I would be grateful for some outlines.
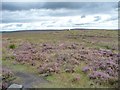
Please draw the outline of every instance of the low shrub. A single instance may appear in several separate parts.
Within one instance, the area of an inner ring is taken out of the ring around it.
[[[10,50],[11,49],[15,49],[16,48],[15,44],[10,44],[12,45],[9,45]]]

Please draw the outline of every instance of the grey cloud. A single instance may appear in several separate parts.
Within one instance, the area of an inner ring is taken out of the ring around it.
[[[2,5],[2,9],[5,10],[9,10],[13,11],[14,10],[23,10],[34,9],[32,8],[37,9],[42,9],[40,8],[49,9],[59,9],[63,8],[72,9],[77,9],[82,8],[85,4],[86,3],[72,2],[3,2]]]
[[[3,26],[3,28],[5,28],[13,26],[12,24],[8,25]]]
[[[81,18],[85,18],[87,16],[83,15],[82,14]]]
[[[3,2],[2,5],[2,9],[5,10],[15,11],[18,10],[25,10],[34,9],[38,9],[43,8],[41,7],[45,4],[41,2],[42,3],[32,2]]]
[[[48,2],[44,4],[43,8],[52,9],[59,9],[63,8],[68,9],[79,9],[84,7],[82,6],[86,4],[85,3],[77,2]]]
[[[2,7],[2,23],[29,23],[40,22],[41,27],[42,26],[46,26],[50,27],[54,26],[58,24],[58,27],[61,23],[63,26],[70,23],[72,27],[73,24],[73,27],[80,26],[85,26],[93,24],[92,22],[88,23],[87,22],[83,23],[80,23],[77,21],[79,18],[84,20],[85,18],[85,21],[88,15],[93,16],[93,22],[95,22],[101,20],[101,15],[108,15],[112,17],[110,18],[108,17],[106,21],[110,21],[117,20],[117,11],[116,11],[118,7],[117,3],[110,3],[90,2],[13,2],[3,2]],[[15,27],[24,27],[24,25],[22,24],[16,24]],[[63,21],[59,18],[64,17],[66,20],[66,22],[63,18]],[[69,20],[67,22],[66,16],[67,18],[68,16],[72,18],[67,19]],[[79,17],[78,19],[74,18],[75,17]],[[8,28],[13,26],[7,26]],[[72,19],[76,19],[74,20],[72,22]],[[60,19],[60,22],[57,21],[59,21]],[[100,21],[103,22],[105,21]],[[71,16],[75,16],[73,17]],[[97,17],[94,17],[95,16]]]
[[[118,17],[112,17],[108,19],[103,22],[111,21],[118,20]]]
[[[92,23],[83,23],[79,24],[73,24],[79,26],[84,25],[88,25]]]
[[[17,27],[21,27],[23,25],[21,24],[16,24]]]
[[[5,10],[12,12],[17,11],[15,10],[19,11],[23,10],[28,11],[31,9],[38,9],[51,10],[49,11],[39,12],[38,15],[39,13],[39,17],[48,16],[73,16],[78,15],[82,17],[80,18],[85,18],[85,15],[94,14],[103,14],[107,13],[108,14],[112,14],[114,9],[115,11],[117,7],[117,3],[113,3],[112,1],[112,3],[108,2],[109,3],[103,2],[3,2],[2,7],[4,13],[4,9]],[[9,19],[6,19],[6,22],[10,22],[11,20],[11,18],[7,18]],[[20,21],[20,23],[22,19],[20,20],[14,20],[16,23],[16,21]],[[30,14],[30,15],[34,13],[35,12],[31,13]],[[5,21],[4,19],[3,22],[5,22]],[[27,21],[28,20],[24,21],[27,22]]]
[[[29,22],[37,21],[38,20],[28,19],[23,19],[19,18],[17,19],[13,18],[9,19],[11,18],[8,19],[4,18],[3,20],[2,18],[2,23],[14,23],[18,22],[16,23],[24,22],[22,23]]]
[[[95,20],[93,21],[97,21],[101,20],[101,17],[100,16],[96,16],[95,18],[94,16]]]
[[[69,9],[74,9],[78,10],[76,9],[80,10],[81,8],[81,10],[91,12],[92,9],[92,12],[98,12],[109,10],[110,12],[110,9],[115,8],[119,7],[118,6],[117,3],[105,2],[3,2],[2,5],[2,9],[5,10],[12,10],[10,11],[18,10],[22,10],[37,9],[62,9],[60,8]]]

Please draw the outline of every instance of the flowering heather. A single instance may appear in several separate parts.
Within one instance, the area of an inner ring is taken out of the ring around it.
[[[42,74],[46,73],[50,73],[54,72],[57,73],[61,70],[59,70],[59,65],[56,63],[47,63],[49,64],[44,64],[38,68],[39,73]]]
[[[50,75],[56,73],[64,73],[62,72],[71,73],[77,73],[75,69],[81,65],[81,63],[85,63],[85,66],[82,67],[82,72],[84,72],[91,80],[99,82],[102,80],[103,82],[112,83],[112,84],[116,82],[117,82],[118,72],[118,59],[119,55],[118,54],[111,51],[112,50],[100,49],[86,48],[86,47],[76,43],[64,43],[62,42],[58,44],[45,43],[35,44],[28,42],[24,42],[17,46],[16,48],[8,52],[12,52],[12,54],[7,58],[5,59],[9,59],[9,57],[14,57],[13,59],[22,64],[28,64],[34,67],[36,66],[39,68],[37,69],[40,74],[46,74]],[[75,77],[72,82],[76,81],[75,82],[79,80],[79,79]]]
[[[2,90],[7,90],[8,86],[9,87],[7,82],[2,82]]]
[[[85,73],[88,73],[86,72],[90,71],[90,67],[87,66],[85,67],[81,70]]]
[[[78,44],[74,43],[70,45],[66,45],[68,46],[65,48],[72,49],[77,49]]]
[[[103,72],[99,71],[93,71],[89,76],[90,79],[100,79],[104,80],[105,79],[106,80],[110,78],[111,77],[107,74]]]
[[[58,54],[57,59],[57,61],[61,62],[62,60],[62,62],[65,61],[69,60],[70,59],[69,54]]]
[[[2,80],[6,80],[5,81],[9,78],[13,77],[14,75],[9,69],[3,68],[2,71]]]
[[[46,52],[51,53],[52,51],[52,49],[55,49],[51,46],[53,45],[47,44],[43,44],[42,47],[42,52]]]
[[[5,90],[7,89],[8,85],[9,82],[13,80],[14,80],[15,77],[14,76],[13,72],[10,70],[6,68],[2,68],[2,89]]]

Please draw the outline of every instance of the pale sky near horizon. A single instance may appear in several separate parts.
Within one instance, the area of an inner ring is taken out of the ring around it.
[[[44,2],[38,2],[35,0],[35,2],[2,2],[2,17],[0,17],[0,18],[2,22],[0,25],[2,27],[2,31],[6,31],[23,30],[42,29],[58,29],[73,28],[77,28],[104,29],[118,29],[118,4],[117,0],[115,1],[117,2]],[[6,1],[8,0],[4,0]],[[31,1],[33,0],[29,0]],[[112,1],[114,0],[110,0]]]

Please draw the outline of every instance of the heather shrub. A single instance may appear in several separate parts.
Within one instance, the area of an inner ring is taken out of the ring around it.
[[[55,73],[60,73],[64,72],[69,73],[74,73],[76,72],[75,69],[76,68],[80,66],[80,64],[85,63],[86,65],[82,67],[82,72],[88,76],[91,80],[95,81],[100,84],[103,83],[100,81],[106,82],[112,85],[116,83],[118,81],[115,79],[116,80],[112,79],[118,77],[117,72],[118,74],[118,54],[113,53],[111,50],[100,49],[98,50],[90,48],[79,47],[78,44],[74,43],[73,44],[67,43],[63,43],[58,46],[53,45],[49,44],[41,44],[38,46],[34,44],[27,42],[20,45],[19,46],[19,47],[14,49],[14,54],[15,60],[19,62],[24,64],[27,63],[33,66],[37,66],[38,63],[35,61],[40,62],[39,65],[38,70],[39,74],[44,74],[47,76],[48,76]],[[76,82],[80,80],[78,79],[80,78],[74,77],[72,81],[72,82]]]
[[[10,81],[14,79],[14,74],[12,73],[13,72],[8,69],[4,69],[3,67],[2,72],[2,80],[5,81]]]
[[[2,89],[5,90],[8,88],[10,82],[12,82],[15,78],[15,77],[12,71],[8,69],[4,68],[2,70]]]
[[[88,73],[90,71],[90,67],[86,66],[87,67],[82,68],[82,70],[84,73]]]
[[[8,83],[6,82],[2,82],[2,90],[7,90],[8,86]]]
[[[55,73],[59,73],[60,72],[60,68],[58,64],[56,63],[50,63],[46,64],[46,63],[42,65],[38,68],[38,70],[40,74],[51,73],[49,74]]]

